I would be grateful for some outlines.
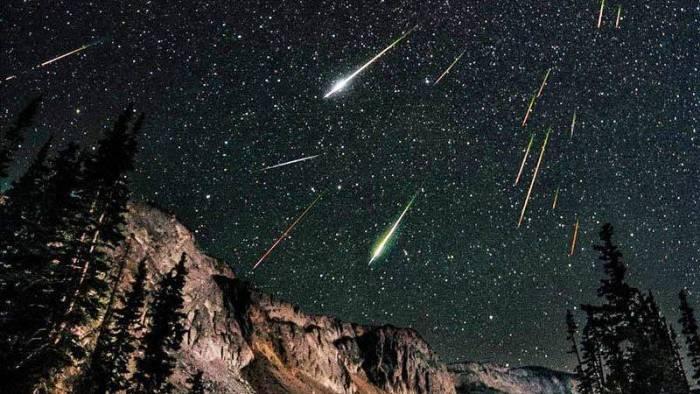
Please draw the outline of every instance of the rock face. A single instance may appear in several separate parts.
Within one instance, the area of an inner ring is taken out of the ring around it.
[[[123,248],[114,252],[119,256],[126,256],[127,266],[124,283],[128,282],[138,262],[145,258],[149,272],[149,287],[153,288],[162,276],[171,270],[183,252],[188,256],[184,306],[187,316],[185,336],[173,380],[178,389],[186,389],[186,379],[200,369],[214,393],[456,393],[452,375],[415,331],[391,327],[368,327],[339,321],[326,316],[310,316],[300,311],[293,305],[276,300],[235,278],[231,270],[225,265],[199,251],[191,233],[172,216],[142,204],[133,204],[127,216],[127,242]]]
[[[532,393],[553,394],[577,394],[576,381],[573,374],[555,371],[540,367],[528,367],[510,368],[494,364],[488,364],[471,362],[467,363],[452,364],[448,367],[454,374],[457,393],[489,393],[528,394]]]
[[[178,392],[186,391],[186,379],[197,371],[202,371],[211,393],[344,393],[388,394],[393,393],[463,393],[480,392],[529,393],[574,393],[565,389],[571,385],[570,375],[526,369],[505,369],[473,363],[447,366],[439,361],[428,345],[415,331],[389,326],[373,327],[341,322],[331,317],[306,315],[293,305],[275,299],[238,280],[228,266],[204,254],[197,248],[193,235],[171,215],[142,204],[132,204],[127,217],[127,243],[114,252],[117,258],[125,258],[124,286],[129,282],[139,261],[145,258],[149,274],[148,287],[154,289],[160,278],[172,269],[183,253],[187,255],[187,276],[184,305],[187,329],[172,380]]]

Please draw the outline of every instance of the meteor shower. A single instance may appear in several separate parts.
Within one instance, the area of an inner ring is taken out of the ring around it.
[[[8,0],[0,12],[0,394],[194,393],[272,394],[700,394],[700,3],[696,0],[336,0],[100,0]]]

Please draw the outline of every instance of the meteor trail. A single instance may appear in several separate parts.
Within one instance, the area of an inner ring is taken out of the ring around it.
[[[416,29],[419,25],[416,25],[396,40],[374,57],[354,72],[349,76],[335,83],[331,90],[324,95],[324,98],[327,98],[341,90],[353,79],[360,73],[369,66],[376,61],[388,51],[404,39]]]
[[[616,23],[615,28],[619,30],[621,17],[621,12],[622,6],[620,5],[618,5],[617,15],[616,19]]]
[[[599,29],[601,28],[602,22],[603,13],[605,5],[605,0],[601,0],[601,6],[600,8],[597,26],[598,30]]]
[[[460,54],[449,66],[439,77],[436,81],[435,80],[434,86],[438,84],[443,78],[443,77],[447,75],[456,63],[459,61],[466,51],[466,50],[461,53]]]
[[[42,63],[37,66],[38,67],[43,67],[61,59],[80,52],[95,44],[87,44],[89,45],[84,45],[79,48],[58,56]]]
[[[86,44],[78,48],[63,54],[57,56],[53,58],[36,65],[36,66],[32,67],[29,71],[44,67],[49,65],[57,61],[67,57],[78,53],[86,49],[96,45],[100,42],[95,42]],[[17,75],[10,75],[6,77],[5,76],[4,81],[8,81],[17,78]]]
[[[263,261],[276,247],[306,215],[320,199],[325,193],[325,192],[319,195],[295,220],[283,233],[264,254],[256,263],[253,268],[254,271]]]
[[[530,198],[540,167],[541,163],[543,159],[546,147],[551,130],[548,130],[545,137],[536,167],[533,176],[526,198],[524,202],[520,217],[518,223],[518,227],[520,227],[524,217]]]
[[[521,127],[525,127],[527,123],[530,113],[532,112],[536,97],[538,96],[534,95],[533,96],[529,104],[527,111],[521,124]]]
[[[519,182],[521,176],[528,156],[531,149],[534,137],[534,134],[531,134],[530,139],[525,152],[522,162],[515,181],[514,186],[517,186]]]
[[[260,172],[275,168],[281,167],[304,161],[311,160],[319,156],[320,155],[314,155],[312,156],[304,157],[286,162],[281,163],[263,168],[256,172]]]
[[[393,234],[397,229],[400,223],[412,205],[417,196],[419,192],[416,192],[411,199],[399,217],[392,226],[388,232],[384,235],[379,243],[374,247],[371,258],[368,265],[371,265],[373,261],[380,257],[384,250],[388,241],[390,240]]]
[[[574,138],[573,137],[576,121],[577,115],[575,110],[573,116],[571,125],[570,138]]]
[[[574,255],[577,239],[579,228],[579,220],[578,217],[574,226],[574,230],[572,239],[568,256],[572,256]]]
[[[538,99],[542,94],[543,90],[546,84],[551,71],[551,69],[550,67],[547,71],[543,80],[540,88],[537,95]]]
[[[557,203],[558,203],[559,189],[560,191],[559,187],[558,187],[555,192],[552,208],[552,209],[556,209]]]

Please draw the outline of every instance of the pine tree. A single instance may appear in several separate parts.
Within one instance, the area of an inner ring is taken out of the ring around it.
[[[187,380],[190,386],[189,394],[205,394],[205,388],[203,378],[203,371],[198,371]]]
[[[581,374],[581,390],[586,393],[619,393],[624,394],[649,393],[686,394],[690,391],[678,354],[678,347],[671,329],[660,311],[652,294],[644,295],[636,288],[628,285],[625,281],[627,268],[622,258],[622,254],[612,240],[613,227],[606,223],[600,233],[602,243],[595,246],[600,256],[606,276],[602,281],[597,294],[606,300],[602,305],[582,305],[582,309],[587,313],[587,322],[582,339]]]
[[[141,351],[143,355],[137,362],[137,371],[134,377],[134,391],[141,392],[166,393],[170,391],[172,387],[168,380],[173,371],[175,360],[173,353],[180,349],[184,331],[183,320],[185,316],[182,311],[183,305],[183,290],[187,271],[185,267],[186,256],[183,252],[180,260],[176,266],[161,282],[157,293],[149,308],[149,329],[142,340]]]
[[[694,311],[688,302],[688,293],[685,289],[679,292],[681,318],[680,316],[679,322],[682,326],[682,334],[686,337],[687,354],[693,368],[693,373],[692,378],[698,383],[700,383],[700,336],[698,332],[698,324],[694,315]]]
[[[567,310],[566,316],[567,334],[567,340],[571,342],[571,348],[568,352],[569,354],[573,354],[576,356],[577,364],[575,370],[576,375],[581,379],[583,376],[581,354],[580,356],[579,348],[576,337],[578,332],[578,327],[575,320],[574,316],[571,310]]]
[[[0,179],[8,176],[7,170],[12,161],[15,152],[24,139],[22,133],[24,129],[31,127],[34,118],[39,108],[41,101],[41,97],[37,97],[29,102],[19,114],[14,124],[4,129],[0,129]]]
[[[133,169],[133,162],[136,149],[136,136],[143,123],[143,114],[134,119],[133,106],[129,106],[118,118],[114,126],[100,143],[94,156],[86,158],[85,173],[82,186],[83,197],[90,202],[90,221],[84,223],[78,246],[72,259],[74,265],[81,267],[72,285],[72,291],[67,297],[67,308],[64,321],[58,331],[63,333],[67,327],[85,322],[97,318],[101,307],[100,301],[109,287],[106,281],[110,271],[113,267],[104,251],[115,247],[123,240],[122,229],[129,194],[126,180],[127,172]]]
[[[596,394],[601,393],[605,383],[603,367],[600,362],[600,358],[598,354],[599,345],[593,332],[589,321],[584,328],[581,343],[582,347],[580,367],[580,373],[579,377],[580,381],[578,388],[582,394]]]
[[[122,298],[122,306],[115,310],[109,321],[105,322],[105,332],[100,335],[91,359],[90,366],[85,373],[82,392],[100,393],[112,393],[128,389],[128,368],[136,347],[136,342],[133,334],[140,326],[140,319],[144,306],[146,294],[146,280],[147,276],[146,259],[139,261],[135,277],[131,284],[131,288]]]

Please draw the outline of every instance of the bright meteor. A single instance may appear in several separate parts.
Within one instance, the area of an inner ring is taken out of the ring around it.
[[[536,167],[534,172],[533,177],[526,196],[518,223],[518,227],[520,227],[524,218],[534,185],[536,181],[537,177],[544,155],[550,133],[550,130],[546,134],[540,153]]]
[[[304,157],[286,162],[281,163],[263,168],[257,171],[260,172],[265,171],[271,169],[285,166],[305,161],[314,159],[320,155],[312,155],[314,156],[310,156]]]
[[[273,244],[263,255],[256,263],[253,268],[254,271],[264,260],[277,246],[291,231],[306,215],[321,198],[325,193],[321,193],[295,220],[283,233]]]
[[[416,192],[402,212],[398,219],[394,223],[390,229],[382,238],[378,244],[374,247],[371,258],[368,265],[371,265],[376,259],[380,257],[384,250],[388,242],[392,236],[399,226],[402,220],[412,205],[418,195],[419,192]]]
[[[369,61],[359,68],[349,76],[335,83],[331,90],[324,95],[324,98],[327,98],[341,90],[346,87],[348,83],[369,66],[376,61],[388,51],[404,39],[416,29],[419,25],[416,25],[392,43]]]
[[[434,86],[438,84],[450,71],[458,61],[459,61],[466,51],[463,51],[448,67],[437,79],[433,85]]]
[[[55,62],[78,53],[95,45],[99,44],[99,40],[98,42],[94,42],[89,44],[85,44],[78,48],[57,56],[53,58],[38,64],[25,72],[27,72],[47,66]],[[4,81],[8,81],[17,78],[17,75],[10,75],[6,77],[5,76]]]
[[[95,44],[87,44],[89,45],[84,45],[79,48],[58,56],[42,63],[37,66],[38,67],[43,67],[52,63],[59,60],[72,55],[80,52]]]

